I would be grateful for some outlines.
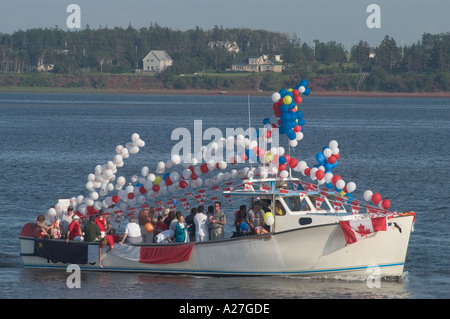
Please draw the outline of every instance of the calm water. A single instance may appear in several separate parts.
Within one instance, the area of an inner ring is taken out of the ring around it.
[[[404,278],[398,282],[383,281],[380,288],[368,288],[365,281],[342,278],[254,278],[238,277],[222,278],[114,273],[82,273],[81,289],[70,289],[66,287],[67,272],[45,270],[23,270],[18,237],[23,223],[35,220],[37,215],[43,213],[59,199],[85,194],[86,177],[96,166],[113,159],[116,145],[127,143],[136,131],[146,143],[139,153],[131,156],[117,174],[128,178],[139,174],[143,165],[154,169],[158,161],[168,159],[175,141],[171,141],[171,132],[177,127],[192,129],[194,120],[203,120],[203,129],[216,126],[225,132],[226,127],[248,127],[247,97],[217,96],[78,95],[62,94],[28,94],[0,93],[0,298],[240,298],[450,298],[449,233],[450,194],[447,189],[449,177],[450,99],[366,98],[339,98],[305,97],[300,107],[306,121],[303,141],[290,153],[313,167],[315,154],[333,139],[339,142],[341,158],[334,172],[357,184],[356,197],[362,199],[363,190],[371,189],[392,200],[392,210],[417,212],[417,220],[407,255]],[[260,128],[264,117],[274,120],[269,92],[267,97],[251,97],[251,125]],[[231,207],[225,203],[225,209],[230,218],[238,203]]]

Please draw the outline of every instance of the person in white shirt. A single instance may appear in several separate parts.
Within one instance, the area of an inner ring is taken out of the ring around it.
[[[124,242],[133,244],[142,243],[142,239],[140,226],[136,223],[136,218],[135,216],[131,216],[129,220],[129,222],[126,227],[124,235],[122,239],[119,243],[119,244],[123,244]]]
[[[194,222],[196,226],[196,241],[199,242],[204,241],[208,241],[209,239],[208,223],[208,219],[206,215],[204,213],[204,207],[199,205],[197,213],[194,217]]]

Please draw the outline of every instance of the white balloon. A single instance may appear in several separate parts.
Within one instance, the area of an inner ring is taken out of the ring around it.
[[[290,139],[289,144],[291,147],[296,147],[298,145],[298,141],[294,139],[295,140],[291,140]]]
[[[279,101],[279,100],[281,97],[281,95],[277,92],[276,92],[272,94],[271,98],[274,103]]]
[[[179,155],[175,154],[173,156],[172,154],[171,160],[173,165],[177,165],[181,163],[181,159]]]
[[[306,89],[304,86],[300,86],[298,89],[298,90],[300,93],[304,93]]]
[[[99,198],[99,194],[96,192],[94,191],[90,193],[90,198],[95,201],[96,200]]]
[[[122,156],[118,154],[119,155],[115,155],[113,159],[113,160],[116,165],[123,162],[123,158]]]
[[[89,190],[93,189],[94,185],[93,182],[87,182],[86,185],[86,189]]]
[[[284,170],[280,172],[280,177],[283,178],[288,178],[289,174],[287,170]]]
[[[156,178],[156,177],[153,173],[149,173],[147,176],[147,180],[151,182],[154,182]]]
[[[133,142],[140,139],[140,137],[138,133],[133,133],[131,136],[131,138],[132,142]]]
[[[325,148],[323,151],[323,156],[324,154],[325,158],[327,158],[331,156],[333,154],[331,149],[329,148]]]
[[[149,168],[147,166],[143,166],[145,167],[142,167],[141,171],[141,175],[144,177],[147,177],[149,173]]]
[[[345,186],[346,184],[344,180],[341,179],[337,181],[336,184],[336,188],[340,189],[342,190]]]
[[[335,140],[333,140],[329,142],[329,147],[330,149],[334,149],[338,147],[338,142]]]
[[[373,192],[370,190],[366,190],[363,195],[363,196],[365,200],[366,201],[370,201],[372,198]]]
[[[124,147],[122,146],[124,145],[117,145],[115,150],[117,154],[121,154],[122,151]]]
[[[349,193],[353,192],[356,188],[356,184],[354,182],[350,182],[348,183],[347,184],[347,189],[348,193]]]
[[[84,196],[83,195],[79,195],[76,200],[77,200],[77,204],[82,204],[84,200]]]

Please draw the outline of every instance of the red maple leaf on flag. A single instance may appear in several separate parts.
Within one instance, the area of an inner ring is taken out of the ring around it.
[[[363,224],[360,224],[358,227],[358,233],[362,234],[363,235],[367,235],[371,233],[370,229],[366,228]]]

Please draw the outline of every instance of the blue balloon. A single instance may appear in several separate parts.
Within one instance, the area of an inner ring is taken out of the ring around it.
[[[344,195],[348,197],[347,205],[348,204],[350,204],[353,199],[353,194],[349,193],[347,193]]]
[[[282,126],[281,126],[277,129],[279,129],[279,134],[285,134],[286,132],[285,128]]]
[[[248,230],[249,226],[246,222],[242,222],[240,225],[240,230],[243,232]]]
[[[287,133],[289,139],[291,140],[295,140],[296,138],[296,133],[292,130]]]
[[[285,156],[280,156],[279,159],[279,164],[286,164],[287,160]]]
[[[296,115],[297,113],[297,119],[301,119],[303,117],[303,113],[301,111],[297,110]]]
[[[325,184],[328,189],[332,189],[333,187],[333,186],[332,182],[328,183],[325,183]]]
[[[298,120],[298,124],[303,127],[305,124],[305,120],[302,118]]]
[[[263,120],[263,124],[270,124],[270,119],[268,118],[264,118]]]
[[[164,180],[171,175],[169,174],[171,173],[167,173],[163,175],[163,180]]]
[[[284,112],[286,113],[282,113],[280,116],[280,120],[282,123],[285,122],[289,122],[291,121],[291,117],[289,113],[290,112]]]
[[[296,112],[292,111],[289,111],[288,113],[290,117],[290,121],[295,121],[297,119]]]
[[[308,88],[307,87],[303,93],[303,95],[308,96],[310,93],[310,89]]]
[[[299,86],[304,86],[306,89],[308,85],[308,81],[306,79],[302,79],[299,84]]]
[[[324,164],[325,171],[331,171],[332,167],[332,164],[331,164],[327,162]]]
[[[322,165],[323,164],[325,160],[325,156],[323,155],[324,154],[320,152],[316,154],[316,159],[318,163]]]
[[[289,106],[285,104],[282,104],[280,107],[280,111],[283,113],[287,113],[289,110]]]
[[[279,91],[279,95],[280,93],[281,98],[285,97],[287,93],[287,90],[283,88],[284,89],[280,89]]]

